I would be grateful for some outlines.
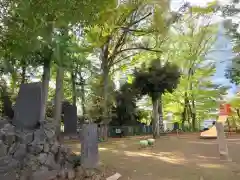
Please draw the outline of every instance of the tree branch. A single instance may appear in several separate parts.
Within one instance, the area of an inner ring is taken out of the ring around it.
[[[129,28],[138,23],[150,16],[152,15],[152,12],[149,13],[141,18],[133,22],[126,27],[127,28]]]
[[[114,48],[112,53],[111,54],[109,58],[109,64],[112,64],[115,57],[116,57],[116,53],[118,49],[121,45],[123,45],[127,35],[127,31],[124,31],[121,35],[117,41],[117,42]]]
[[[116,54],[119,47],[123,44],[124,44],[124,39],[125,41],[128,32],[133,31],[135,30],[131,29],[130,31],[130,27],[131,27],[137,24],[151,15],[153,14],[151,13],[149,13],[147,14],[141,18],[129,24],[125,27],[119,27],[123,29],[123,32],[117,41],[117,42],[113,50],[113,52],[111,56],[109,58],[110,61],[113,61],[117,54]],[[137,31],[136,29],[135,32]],[[109,62],[112,63],[114,62]]]
[[[122,62],[122,58],[116,62],[114,62],[114,60],[118,54],[122,53],[126,51],[132,51],[141,50],[154,52],[158,53],[162,53],[162,50],[158,50],[153,48],[143,47],[136,47],[121,49],[119,51],[119,47],[121,47],[125,44],[126,37],[129,31],[130,32],[135,32],[149,34],[149,33],[153,33],[155,31],[148,31],[133,29],[131,29],[131,27],[139,23],[153,14],[154,13],[150,12],[149,13],[139,19],[129,23],[129,24],[124,27],[120,27],[123,31],[119,38],[118,39],[114,48],[111,54],[108,58],[109,62],[110,67],[111,66],[120,62],[121,60]],[[188,7],[188,4],[185,4],[177,11],[181,12],[185,11],[186,7]],[[179,17],[180,16],[176,16],[173,21],[174,22],[176,22]],[[170,22],[166,23],[169,24],[170,24]],[[126,21],[126,17],[124,20]],[[114,29],[117,30],[117,29],[118,28]],[[132,55],[128,56],[131,57],[131,56]],[[125,57],[124,59],[126,59]]]
[[[138,53],[134,53],[130,55],[128,55],[124,57],[123,57],[116,61],[109,65],[113,66],[119,63],[124,60],[136,55],[142,52],[136,52]]]
[[[132,29],[125,27],[120,27],[124,30],[130,32],[143,33],[145,33],[142,35],[146,35],[147,34],[156,32],[157,31],[151,30],[147,30],[141,29],[143,30]]]
[[[119,54],[126,51],[137,50],[142,50],[154,52],[158,53],[162,53],[162,50],[157,50],[153,48],[141,47],[131,47],[133,48],[128,48],[118,51],[117,54]]]

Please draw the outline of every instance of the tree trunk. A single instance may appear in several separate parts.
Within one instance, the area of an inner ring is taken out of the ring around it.
[[[109,102],[108,97],[108,90],[109,82],[108,77],[109,75],[108,70],[104,70],[103,75],[103,82],[104,86],[103,95],[104,100],[103,109],[104,120],[105,124],[108,124],[109,117],[108,116],[108,100]]]
[[[42,83],[42,104],[40,116],[40,121],[44,121],[45,119],[46,109],[48,97],[49,84],[50,78],[50,59],[47,60],[49,61],[45,61],[44,64],[43,70]]]
[[[193,93],[193,85],[194,84],[190,83],[191,98],[191,102],[192,108],[190,105],[190,101],[189,104],[191,114],[192,122],[192,130],[195,131],[196,131],[196,111],[195,107],[196,109],[195,104],[195,99]]]
[[[238,118],[240,118],[240,109],[236,108],[236,113],[237,111]]]
[[[195,107],[196,109],[194,101],[192,101],[192,127],[193,131],[196,131],[196,110]]]
[[[7,91],[7,88],[5,83],[1,83],[0,88],[1,86],[1,99],[3,106],[3,115],[9,117],[11,120],[14,116],[14,112],[12,106],[12,102]]]
[[[159,118],[159,129],[160,133],[163,133],[164,132],[163,117],[163,113],[162,104],[163,106],[162,99],[162,95],[160,95],[159,100],[158,108]]]
[[[81,89],[80,87],[81,91],[81,103],[83,116],[85,116],[86,112],[85,105],[85,81],[83,77],[82,76],[81,72],[79,73],[80,77],[80,83]]]
[[[16,72],[12,72],[11,75],[11,94],[15,94],[15,91],[18,83],[17,82],[17,76]]]
[[[44,47],[43,54],[43,68],[42,85],[42,103],[40,115],[40,122],[45,120],[46,110],[47,102],[48,98],[48,94],[50,77],[51,64],[52,56],[53,52],[51,48],[49,48],[49,44],[50,46],[52,42],[52,39],[53,26],[52,21],[53,19],[50,15],[47,19],[47,21],[48,25],[46,29],[47,36],[46,39],[45,39],[48,44]]]
[[[24,84],[26,80],[26,67],[27,66],[23,65],[22,65],[21,69],[22,67],[21,78],[21,84]]]
[[[159,121],[159,115],[158,111],[159,111],[158,105],[159,107],[159,103],[158,99],[156,99],[152,98],[153,112],[153,124],[152,122],[153,130],[153,138],[158,138],[160,136]]]
[[[104,100],[103,105],[103,123],[102,127],[104,131],[103,130],[104,134],[103,132],[103,137],[100,137],[104,140],[107,140],[107,135],[108,137],[106,130],[107,132],[109,121],[110,123],[109,117],[110,119],[109,114],[109,100],[108,95],[109,97],[108,93],[109,77],[109,73],[107,69],[105,69],[103,73],[103,83],[104,87],[103,92],[103,102]]]
[[[59,66],[58,66],[57,70],[56,83],[55,100],[54,118],[56,123],[56,135],[59,136],[61,131],[60,132],[61,124],[61,118],[62,106],[63,90],[63,85],[64,71],[63,67]]]
[[[103,112],[104,124],[108,124],[109,122],[108,110],[109,100],[108,96],[109,96],[108,90],[109,88],[109,70],[107,66],[107,62],[103,62],[103,71],[102,75],[103,81],[103,102],[104,100],[103,105]]]
[[[190,128],[194,127],[192,126],[193,120],[193,114],[191,105],[188,99],[188,103],[187,103],[189,115],[190,118],[188,118],[188,123]],[[191,121],[190,122],[190,120],[191,120]]]
[[[104,130],[108,129],[108,125],[110,121],[109,112],[109,100],[108,95],[109,97],[108,89],[109,91],[109,74],[108,57],[109,52],[108,48],[110,40],[110,37],[109,39],[105,44],[102,49],[101,56],[101,67],[102,71],[103,85],[103,126]],[[104,134],[104,137],[100,137],[104,140],[107,140],[107,137],[108,135],[106,131]]]
[[[74,73],[75,72],[71,72],[71,76],[72,90],[72,97],[73,105],[76,106],[77,97],[76,96],[76,77]]]
[[[184,106],[184,111],[182,113],[182,118],[181,125],[181,129],[184,130],[184,125],[186,117],[185,118],[186,114],[186,110]]]
[[[185,128],[184,124],[187,119],[188,119],[187,116],[187,112],[188,104],[187,106],[188,102],[187,93],[186,91],[184,94],[184,109],[182,115],[182,130],[185,130]]]
[[[192,103],[190,103],[187,92],[185,92],[184,103],[184,110],[183,112],[185,117],[184,122],[187,120],[190,126],[194,131],[196,127],[196,112],[194,111],[195,109],[195,104],[193,100],[192,99]],[[182,122],[182,128],[184,131],[184,125]],[[193,121],[190,121],[190,117],[191,119]]]

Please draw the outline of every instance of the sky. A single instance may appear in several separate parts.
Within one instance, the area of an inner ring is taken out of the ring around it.
[[[219,22],[219,31],[217,35],[217,40],[213,46],[213,47],[216,51],[212,52],[208,54],[207,58],[215,59],[216,61],[216,72],[212,79],[213,81],[214,82],[229,86],[231,87],[228,92],[227,98],[230,98],[236,93],[237,87],[231,83],[230,82],[229,80],[225,78],[225,70],[226,68],[229,64],[231,62],[230,59],[233,56],[231,42],[230,40],[225,34],[223,25],[221,24],[222,18],[218,15],[216,13],[212,19],[213,22]],[[192,5],[203,6],[208,5],[206,4],[213,1],[211,0],[172,0],[171,3],[171,8],[177,10],[184,2],[188,2]],[[229,0],[219,0],[225,3]]]
[[[213,81],[217,83],[220,83],[224,85],[228,85],[231,86],[228,93],[229,93],[228,96],[231,97],[236,93],[237,87],[233,84],[227,79],[226,79],[224,75],[226,67],[231,63],[231,59],[234,55],[232,52],[232,48],[230,40],[225,34],[224,36],[224,28],[220,25],[218,36],[217,40],[214,46],[217,48],[215,49],[223,49],[223,51],[217,51],[210,54],[208,56],[213,57],[215,58],[217,63],[216,68],[216,72],[213,78]]]

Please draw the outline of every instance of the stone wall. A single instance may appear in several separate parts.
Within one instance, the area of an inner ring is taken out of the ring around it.
[[[42,123],[40,128],[33,130],[24,130],[18,129],[6,120],[1,119],[0,122],[0,180],[13,180],[17,179],[22,180],[44,180],[53,179],[59,176],[64,176],[64,178],[72,179],[75,177],[74,166],[74,158],[76,158],[65,146],[59,143],[55,137],[55,131],[54,124],[46,121]]]

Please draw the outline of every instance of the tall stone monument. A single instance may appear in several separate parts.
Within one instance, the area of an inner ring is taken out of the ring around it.
[[[66,103],[63,108],[63,112],[64,116],[63,114],[64,128],[64,134],[69,135],[75,135],[77,132],[77,122],[78,118],[77,117],[77,107],[69,103]]]
[[[227,120],[228,116],[231,112],[231,109],[229,104],[222,104],[221,106],[220,104],[220,109],[219,118],[215,125],[216,126],[217,134],[217,140],[219,149],[220,159],[225,160],[231,161],[229,160],[231,160],[229,156],[227,142],[225,135],[224,129],[224,125]]]
[[[30,130],[34,129],[38,126],[40,118],[40,114],[42,102],[42,83],[30,83],[28,84],[22,84],[19,91],[14,109],[14,111],[13,124],[18,128],[26,129]]]
[[[98,148],[98,135],[97,124],[83,124],[83,128],[81,133],[81,162],[83,167],[86,168],[96,168],[98,164],[99,159]]]
[[[224,126],[222,122],[216,122],[217,136],[217,140],[219,149],[220,159],[225,160],[230,160],[229,155],[227,144],[227,142],[224,131]]]

